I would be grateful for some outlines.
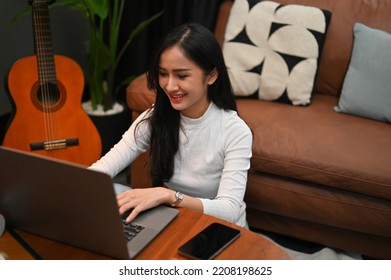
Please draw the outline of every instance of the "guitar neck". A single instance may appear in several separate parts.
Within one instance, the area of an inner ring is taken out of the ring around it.
[[[37,57],[38,71],[39,80],[41,84],[51,83],[55,85],[57,81],[56,76],[53,47],[50,26],[50,22],[48,6],[48,0],[34,0],[32,3],[32,18],[33,22],[34,42],[35,52]]]

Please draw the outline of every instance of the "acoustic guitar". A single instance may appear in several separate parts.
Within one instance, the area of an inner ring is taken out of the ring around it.
[[[102,147],[100,135],[94,124],[82,108],[81,102],[84,85],[84,75],[79,65],[70,58],[54,54],[52,45],[48,4],[49,0],[29,0],[32,7],[32,13],[34,37],[35,55],[18,60],[11,68],[8,77],[8,88],[11,99],[14,103],[13,117],[6,131],[3,145],[14,148],[85,165],[90,165],[100,157]]]

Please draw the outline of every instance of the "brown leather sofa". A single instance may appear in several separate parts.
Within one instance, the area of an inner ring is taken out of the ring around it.
[[[338,102],[344,78],[347,71],[353,44],[353,23],[359,22],[391,33],[391,0],[279,0],[283,4],[295,3],[323,8],[333,12],[324,47],[311,104],[306,107],[298,107],[280,103],[238,98],[237,102],[240,114],[250,127],[254,134],[252,165],[248,178],[246,197],[248,221],[251,227],[278,233],[321,244],[329,247],[346,250],[381,259],[391,259],[391,124],[346,114],[336,113],[333,109]],[[127,100],[133,119],[154,103],[154,93],[147,89],[145,75],[141,75],[127,87]],[[132,186],[136,187],[149,186],[149,181],[145,166],[146,158],[144,154],[131,165]],[[222,44],[226,24],[233,1],[226,1],[221,5],[215,31],[216,36]]]

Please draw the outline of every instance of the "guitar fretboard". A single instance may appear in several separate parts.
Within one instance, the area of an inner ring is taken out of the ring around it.
[[[49,83],[56,84],[57,81],[55,67],[51,33],[50,26],[50,21],[47,0],[35,0],[32,4],[32,16],[33,22],[34,40],[35,52],[37,57],[39,81],[41,85]]]

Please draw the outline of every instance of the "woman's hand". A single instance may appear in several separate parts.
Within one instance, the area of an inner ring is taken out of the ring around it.
[[[117,196],[117,203],[119,207],[120,216],[130,210],[130,214],[126,218],[126,222],[130,222],[136,218],[138,214],[144,211],[162,204],[170,205],[175,202],[175,191],[172,190],[165,187],[156,187],[152,188],[138,188],[127,190],[118,195]],[[184,195],[184,199],[180,203],[178,206],[192,209],[203,212],[203,206],[200,199]]]
[[[119,207],[120,216],[130,210],[130,213],[128,217],[126,217],[126,222],[131,222],[141,212],[165,203],[170,203],[172,194],[173,191],[166,188],[160,187],[153,188],[141,188],[131,189],[123,192],[117,196],[117,203]]]

